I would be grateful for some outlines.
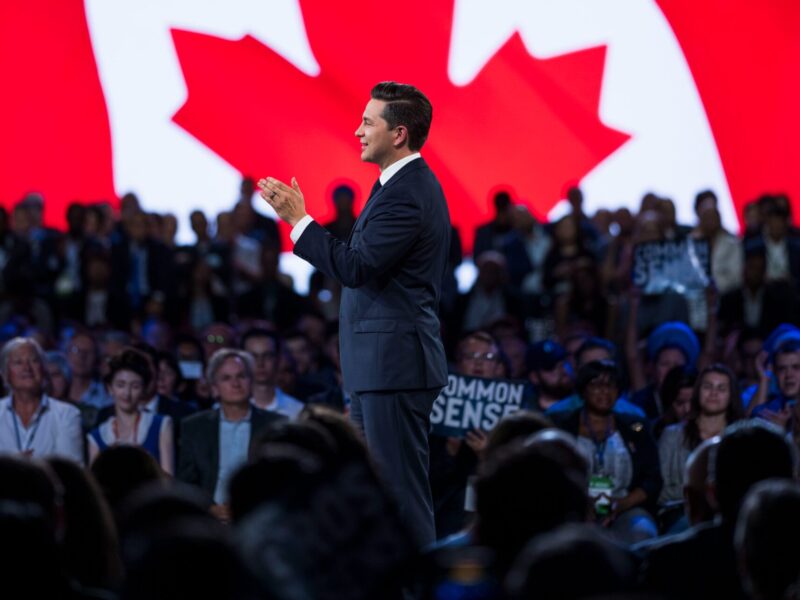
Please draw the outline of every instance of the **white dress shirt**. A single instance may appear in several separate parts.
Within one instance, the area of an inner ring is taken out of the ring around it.
[[[11,395],[0,399],[0,452],[15,454],[30,453],[33,458],[40,459],[55,456],[71,459],[80,464],[84,464],[83,437],[81,425],[81,413],[75,406],[43,395],[40,406],[26,428],[14,410]]]

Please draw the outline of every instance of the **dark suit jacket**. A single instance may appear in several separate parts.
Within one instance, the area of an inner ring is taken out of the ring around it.
[[[220,409],[209,409],[188,417],[184,420],[180,448],[177,473],[177,478],[182,481],[199,487],[212,499],[216,488],[219,465],[219,439]],[[258,439],[259,434],[271,424],[285,420],[285,416],[252,407],[250,443],[252,449],[253,441]]]
[[[764,289],[759,320],[757,327],[763,336],[768,336],[771,331],[782,323],[800,324],[800,315],[798,309],[799,300],[797,288],[788,282],[772,282],[764,285]],[[737,327],[743,327],[745,322],[744,306],[745,308],[744,292],[742,288],[737,288],[726,293],[720,298],[719,318],[722,324],[723,332],[727,332]]]
[[[704,523],[680,534],[664,538],[647,546],[642,567],[642,581],[645,591],[660,594],[670,598],[716,598],[737,599],[746,597],[741,587],[733,541],[733,528],[722,523]]]
[[[451,227],[446,201],[436,177],[421,157],[407,164],[371,196],[356,222],[348,242],[340,242],[316,222],[311,222],[294,247],[294,253],[344,285],[340,307],[340,354],[345,389],[352,392],[431,389],[445,386],[447,379],[447,367],[437,311],[447,265]]]

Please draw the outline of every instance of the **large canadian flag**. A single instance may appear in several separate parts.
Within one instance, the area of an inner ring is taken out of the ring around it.
[[[557,208],[566,185],[581,183],[588,208],[635,206],[647,190],[675,199],[680,220],[693,222],[691,200],[698,190],[712,188],[720,195],[723,223],[735,230],[742,206],[764,192],[787,192],[795,203],[800,199],[800,110],[800,5],[792,0],[408,0],[393,3],[362,0],[13,0],[0,3],[0,199],[7,207],[31,190],[45,194],[47,222],[60,226],[69,201],[111,200],[132,189],[147,209],[185,216],[196,207],[212,216],[231,207],[241,175],[298,177],[312,214],[323,220],[331,216],[329,190],[342,180],[351,181],[363,195],[378,175],[373,165],[361,165],[355,131],[372,84],[389,78],[417,84],[434,102],[434,124],[423,154],[442,180],[454,221],[469,246],[473,227],[489,215],[489,195],[505,186],[542,218]]]

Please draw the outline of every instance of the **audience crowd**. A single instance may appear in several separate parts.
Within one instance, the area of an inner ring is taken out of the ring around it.
[[[502,191],[493,196],[493,219],[475,230],[472,256],[478,275],[464,294],[455,282],[463,251],[456,228],[441,303],[442,334],[453,375],[525,382],[527,401],[488,430],[430,435],[430,475],[438,542],[420,549],[352,423],[338,355],[338,286],[316,271],[302,296],[279,266],[283,231],[253,208],[254,182],[245,178],[233,207],[210,220],[199,210],[190,216],[195,243],[178,245],[174,216],[144,212],[134,194],[123,196],[117,214],[104,204],[70,204],[65,232],[43,225],[43,197],[32,193],[0,216],[0,511],[0,562],[8,597],[58,598],[491,599],[612,597],[800,599],[800,489],[796,456],[800,446],[800,240],[786,195],[765,195],[744,207],[741,236],[723,229],[714,192],[697,194],[695,225],[678,224],[673,201],[647,193],[636,215],[625,208],[584,214],[581,189],[568,190],[569,214],[552,223],[539,221],[523,202]],[[643,245],[669,241],[709,250],[699,287],[676,280],[659,291],[632,283]],[[336,218],[325,227],[345,242],[356,218],[353,190],[343,185],[332,193]]]

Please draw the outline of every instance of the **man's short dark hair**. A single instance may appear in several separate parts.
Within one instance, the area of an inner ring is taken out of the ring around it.
[[[242,336],[240,343],[240,348],[245,349],[246,344],[250,339],[265,338],[272,340],[275,350],[276,355],[280,355],[282,348],[281,338],[276,332],[260,327],[249,328]]]
[[[355,197],[355,193],[353,189],[350,185],[344,184],[339,185],[333,190],[332,197],[335,200],[341,196],[347,197],[351,202]]]
[[[512,205],[512,199],[511,195],[508,191],[502,190],[497,192],[494,196],[493,200],[494,206],[497,212],[504,212],[509,209]]]
[[[708,189],[700,191],[696,194],[694,202],[694,208],[696,212],[700,206],[704,201],[709,200],[713,200],[715,206],[719,205],[718,204],[718,199],[716,194],[713,190]]]
[[[387,103],[383,110],[382,118],[387,121],[389,128],[393,129],[400,125],[406,126],[408,132],[408,148],[414,152],[419,151],[423,146],[427,138],[432,120],[432,106],[427,97],[419,90],[413,86],[390,81],[379,83],[372,88],[371,95],[373,99],[383,101]]]

